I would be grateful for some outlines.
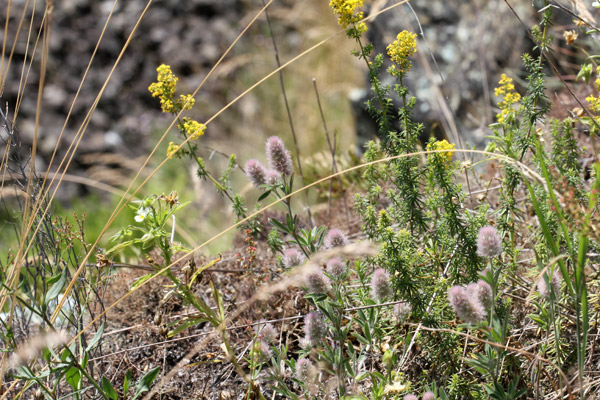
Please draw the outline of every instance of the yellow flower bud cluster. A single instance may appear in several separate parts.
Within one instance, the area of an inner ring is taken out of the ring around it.
[[[396,72],[403,74],[406,73],[411,69],[412,65],[411,61],[408,59],[417,51],[416,44],[416,34],[404,30],[397,35],[397,39],[387,47],[387,52],[391,60],[395,65],[391,71]]]
[[[162,112],[177,113],[182,110],[188,110],[192,108],[195,102],[195,100],[191,94],[186,95],[182,95],[177,99],[175,99],[175,92],[178,79],[172,72],[170,66],[163,64],[157,68],[157,81],[151,84],[148,89],[151,93],[153,97],[158,97],[160,100]]]
[[[590,109],[595,113],[600,115],[600,97],[594,96],[595,95],[591,95],[587,97],[586,98],[590,105]],[[600,66],[598,66],[596,70],[596,74],[598,75],[598,79],[596,79],[595,83],[596,89],[600,94]]]
[[[206,125],[189,118],[185,117],[184,116],[181,128],[184,133],[192,140],[197,139],[205,133]]]
[[[514,111],[513,105],[518,103],[521,98],[520,94],[515,91],[515,87],[513,83],[513,79],[509,77],[502,73],[499,83],[500,86],[496,88],[494,92],[496,96],[504,98],[503,100],[497,104],[501,111],[497,116],[498,123],[503,123],[505,119],[508,115]]]
[[[175,144],[172,142],[170,142],[167,149],[167,157],[168,159],[172,159],[175,154],[179,151],[180,147],[180,145]]]
[[[333,10],[334,14],[339,15],[338,24],[345,29],[349,27],[354,27],[359,35],[367,31],[367,26],[362,21],[364,14],[362,11],[356,13],[356,9],[363,6],[363,0],[331,0],[329,5]]]
[[[450,143],[445,139],[440,141],[430,142],[426,147],[428,151],[445,150],[454,150],[456,145]],[[435,153],[430,156],[443,160],[444,163],[449,164],[452,160],[453,155],[455,151],[448,151],[446,152]]]

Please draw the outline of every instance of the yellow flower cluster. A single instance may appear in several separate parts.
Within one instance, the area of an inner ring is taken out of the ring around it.
[[[168,159],[170,159],[179,151],[180,147],[180,146],[175,144],[172,142],[170,142],[168,146],[167,152],[166,154]]]
[[[339,15],[338,24],[345,29],[351,26],[355,28],[358,34],[361,34],[367,31],[367,27],[363,22],[359,22],[363,19],[364,13],[361,11],[355,14],[356,9],[363,6],[363,0],[331,0],[329,5],[333,10],[334,14]]]
[[[450,143],[445,139],[440,141],[430,142],[426,147],[428,151],[445,150],[454,150],[456,145]],[[451,163],[454,151],[448,151],[446,152],[433,154],[432,156],[441,158],[445,163]]]
[[[182,130],[185,134],[187,136],[192,140],[197,139],[204,134],[206,129],[206,125],[185,117],[181,126]]]
[[[494,92],[496,96],[500,97],[500,96],[504,97],[502,101],[498,103],[498,105],[501,111],[497,116],[498,123],[503,123],[505,119],[513,111],[513,105],[519,102],[521,98],[520,94],[515,91],[515,87],[513,83],[513,79],[502,74],[499,82],[500,86],[496,88]]]
[[[165,112],[176,113],[182,110],[187,110],[191,109],[195,102],[191,94],[185,95],[180,95],[179,99],[174,99],[178,79],[172,72],[170,66],[163,64],[157,68],[157,81],[151,84],[148,89],[151,93],[153,97],[159,97],[162,111]]]
[[[590,103],[590,108],[594,113],[599,114],[600,114],[600,97],[597,97],[593,95],[591,95],[585,98]],[[598,66],[596,70],[596,74],[598,75],[598,79],[596,79],[595,83],[596,89],[599,93],[600,91],[600,66]]]
[[[404,30],[397,35],[397,39],[387,47],[387,52],[395,66],[394,71],[397,71],[402,74],[406,73],[411,69],[412,65],[409,59],[417,50],[416,45],[416,34]]]

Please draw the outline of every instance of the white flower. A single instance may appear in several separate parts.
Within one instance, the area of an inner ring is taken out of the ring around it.
[[[140,208],[137,212],[137,214],[134,219],[135,219],[136,222],[143,222],[146,218],[150,212],[150,208]]]

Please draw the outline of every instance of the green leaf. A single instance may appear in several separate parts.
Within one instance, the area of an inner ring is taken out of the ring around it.
[[[105,396],[112,400],[118,400],[118,395],[110,381],[104,376],[102,376],[102,387],[104,391]]]
[[[199,275],[201,273],[208,268],[214,265],[222,259],[221,255],[218,256],[218,257],[212,260],[206,264],[197,269],[192,276],[188,285],[191,288],[195,280]]]
[[[151,274],[144,275],[138,278],[131,286],[130,291],[132,291],[134,290],[145,282],[150,279],[156,275],[156,273],[149,273]]]
[[[104,331],[105,326],[105,322],[103,322],[100,326],[98,330],[92,339],[89,343],[85,350],[85,354],[86,353],[93,349],[96,344],[98,343],[102,336]]]
[[[123,391],[125,398],[129,397],[127,396],[129,389],[130,383],[132,380],[132,375],[130,370],[128,369],[125,376],[123,386]]]
[[[64,272],[59,275],[61,275],[59,280],[53,285],[52,286],[46,294],[44,302],[44,304],[48,304],[48,302],[57,298],[64,287],[64,286],[66,282],[66,275]]]
[[[152,384],[158,374],[160,370],[160,367],[156,367],[145,374],[136,384],[135,389],[135,393],[132,399],[133,400],[137,399],[142,393],[149,391]]]
[[[82,377],[81,373],[78,369],[74,367],[70,367],[67,371],[65,375],[65,379],[68,384],[75,390],[77,390],[80,388],[81,378]]]
[[[270,195],[271,191],[272,190],[269,190],[267,191],[260,196],[257,201],[259,202],[263,200]]]

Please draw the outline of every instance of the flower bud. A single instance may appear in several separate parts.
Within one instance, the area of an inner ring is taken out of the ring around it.
[[[322,315],[316,312],[311,312],[305,316],[305,333],[306,339],[309,344],[313,346],[317,346],[325,335],[327,330],[325,324],[324,319]]]
[[[548,278],[548,273],[546,272],[538,281],[537,288],[540,295],[546,298],[550,298],[551,294],[550,288],[546,281],[548,279],[556,297],[558,297],[560,293],[560,279],[556,271],[552,274],[552,278]]]
[[[435,400],[435,396],[433,392],[429,391],[425,393],[424,394],[422,398],[424,400]]]

